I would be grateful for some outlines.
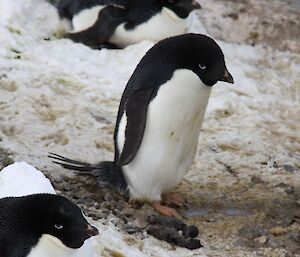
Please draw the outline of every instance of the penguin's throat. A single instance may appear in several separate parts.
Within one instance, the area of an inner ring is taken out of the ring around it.
[[[177,22],[181,22],[185,19],[183,19],[178,16],[171,10],[165,7],[163,7],[162,12],[164,13],[170,18],[174,21]]]

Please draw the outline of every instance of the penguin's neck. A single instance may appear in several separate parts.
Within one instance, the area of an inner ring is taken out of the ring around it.
[[[67,247],[58,239],[57,238],[47,234],[43,234],[45,235],[42,235],[35,247],[34,246],[28,256],[29,257],[46,257],[50,256],[61,257],[72,257],[75,255],[76,249],[72,249]]]

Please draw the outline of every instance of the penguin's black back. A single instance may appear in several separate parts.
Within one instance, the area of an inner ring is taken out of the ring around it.
[[[56,5],[59,15],[61,18],[65,18],[71,20],[75,14],[76,14],[85,9],[88,9],[98,5],[117,5],[125,7],[127,3],[127,0],[60,0]]]
[[[64,207],[68,210],[72,210],[76,209],[80,215],[82,215],[80,209],[74,204],[72,202],[61,196],[49,194],[37,194],[21,197],[9,197],[0,199],[0,249],[1,257],[25,257],[29,254],[31,250],[38,242],[40,238],[45,232],[44,230],[47,222],[49,220],[50,210],[59,212],[59,209]]]
[[[128,30],[133,29],[137,26],[147,21],[153,16],[161,11],[163,7],[161,1],[153,0],[128,0],[126,6],[126,12],[127,10],[125,28]]]
[[[126,19],[125,28],[129,30],[134,28],[150,19],[153,16],[161,11],[163,7],[161,1],[157,0],[61,0],[56,4],[60,18],[65,18],[71,20],[76,14],[85,9],[88,9],[98,5],[115,5],[124,7],[126,10]]]
[[[28,255],[32,247],[32,246],[36,245],[39,239],[40,235],[34,230],[28,229],[33,226],[30,224],[28,224],[30,219],[30,211],[28,212],[30,209],[34,214],[34,206],[26,205],[26,198],[20,198],[10,197],[8,198],[0,199],[0,249],[1,257],[23,257]],[[36,222],[39,223],[38,219]]]

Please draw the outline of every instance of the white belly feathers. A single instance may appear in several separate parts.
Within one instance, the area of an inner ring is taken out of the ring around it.
[[[58,239],[57,238],[50,235],[43,235],[40,239],[36,246],[32,249],[28,256],[29,257],[89,257],[93,256],[91,243],[90,240],[86,240],[83,246],[79,249],[72,249],[67,247]]]
[[[181,19],[174,13],[170,10],[164,7],[162,11],[152,17],[146,22],[139,25],[132,30],[126,30],[124,23],[117,27],[115,32],[109,41],[122,47],[125,47],[131,44],[137,43],[143,40],[150,40],[156,42],[169,37],[177,35],[183,34],[187,31],[187,26],[186,19]]]
[[[123,167],[124,174],[128,183],[129,190],[131,198],[145,199],[150,200],[161,200],[161,194],[172,189],[181,181],[194,159],[197,147],[199,134],[210,94],[211,88],[204,85],[196,74],[189,70],[183,69],[175,71],[171,79],[161,86],[156,96],[149,104],[146,125],[142,142],[138,152],[132,162]],[[127,116],[123,116],[120,124],[118,137],[119,141],[119,146],[124,144],[124,136],[126,124],[125,120]]]
[[[96,21],[97,21],[99,12],[106,6],[104,6],[98,5],[91,8],[82,10],[73,17],[72,22],[73,31],[71,32],[79,32],[85,30],[90,27],[93,26]]]
[[[177,16],[173,11],[164,7],[160,13],[158,13],[152,17],[146,22],[139,25],[132,30],[125,30],[125,23],[120,24],[116,29],[113,35],[110,39],[109,42],[117,45],[121,47],[125,47],[131,44],[137,43],[143,40],[151,40],[156,42],[168,37],[183,34],[187,31],[187,19],[182,19]],[[93,7],[89,9],[85,9],[74,16],[72,20],[73,32],[79,32],[85,30],[94,25],[97,20],[99,11],[106,7],[98,5]]]

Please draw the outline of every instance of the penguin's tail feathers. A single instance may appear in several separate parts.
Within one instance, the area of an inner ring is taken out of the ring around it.
[[[54,160],[52,162],[61,165],[63,168],[76,171],[77,174],[92,176],[96,178],[99,185],[102,186],[109,186],[114,188],[120,191],[127,191],[127,183],[123,174],[122,169],[113,162],[106,161],[95,164],[92,164],[84,162],[73,160],[54,153],[49,153],[48,157]]]

